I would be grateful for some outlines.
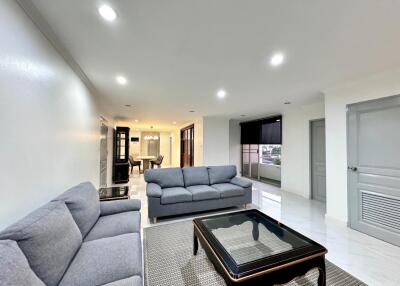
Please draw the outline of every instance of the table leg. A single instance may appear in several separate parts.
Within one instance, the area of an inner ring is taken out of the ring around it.
[[[321,264],[318,268],[319,273],[318,282],[318,286],[326,286],[326,275],[325,262],[323,259],[322,266]]]
[[[253,221],[253,227],[252,232],[253,238],[256,242],[259,238],[259,227],[257,222]]]
[[[194,230],[193,235],[193,255],[197,255],[198,249],[198,239]]]

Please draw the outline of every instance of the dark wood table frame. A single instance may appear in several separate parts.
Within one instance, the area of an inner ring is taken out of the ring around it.
[[[243,212],[255,211],[289,230],[301,238],[313,243],[313,250],[302,253],[298,251],[293,255],[289,256],[285,259],[271,263],[271,259],[260,259],[249,264],[245,271],[241,272],[236,269],[234,263],[226,258],[228,253],[216,239],[201,223],[201,219],[196,219],[193,221],[194,225],[193,240],[193,254],[196,255],[198,251],[199,241],[207,256],[224,279],[228,286],[233,285],[239,285],[243,286],[252,285],[261,285],[266,286],[287,283],[299,276],[303,276],[309,271],[316,268],[319,272],[318,283],[319,286],[326,286],[325,255],[328,251],[323,247],[291,229],[256,210],[248,210]],[[253,239],[257,240],[259,235],[258,228],[258,223],[253,223]]]

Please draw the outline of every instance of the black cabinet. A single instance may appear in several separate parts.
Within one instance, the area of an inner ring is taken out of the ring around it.
[[[113,160],[113,183],[127,183],[129,180],[129,127],[117,127],[114,131]]]

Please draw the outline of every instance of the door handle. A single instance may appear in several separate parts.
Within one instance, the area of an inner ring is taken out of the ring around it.
[[[351,166],[353,167],[348,166],[348,169],[354,172],[355,172],[359,169],[357,167]]]

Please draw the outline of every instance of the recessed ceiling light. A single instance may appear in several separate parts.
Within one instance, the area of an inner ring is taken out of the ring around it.
[[[245,117],[247,116],[243,114],[241,115],[239,116],[241,117]]]
[[[127,79],[123,76],[120,75],[116,77],[116,79],[117,83],[121,85],[125,85],[127,83]]]
[[[191,113],[192,113],[196,112],[193,110],[188,111]]]
[[[284,102],[285,105],[290,105],[292,103],[289,101]]]
[[[282,53],[277,53],[273,55],[270,60],[270,65],[273,66],[278,66],[282,64],[284,60],[285,57],[284,56]]]
[[[218,90],[217,94],[218,98],[222,99],[225,98],[226,94],[226,91],[223,89],[219,89],[221,90]]]
[[[173,123],[174,125],[178,123],[176,122],[175,120]]]
[[[111,22],[115,20],[117,17],[117,15],[114,9],[111,7],[107,5],[103,5],[98,8],[98,10],[99,14],[107,21]]]
[[[131,107],[131,105],[130,104],[126,104],[125,107]]]
[[[137,119],[134,120],[136,123],[140,121]]]

